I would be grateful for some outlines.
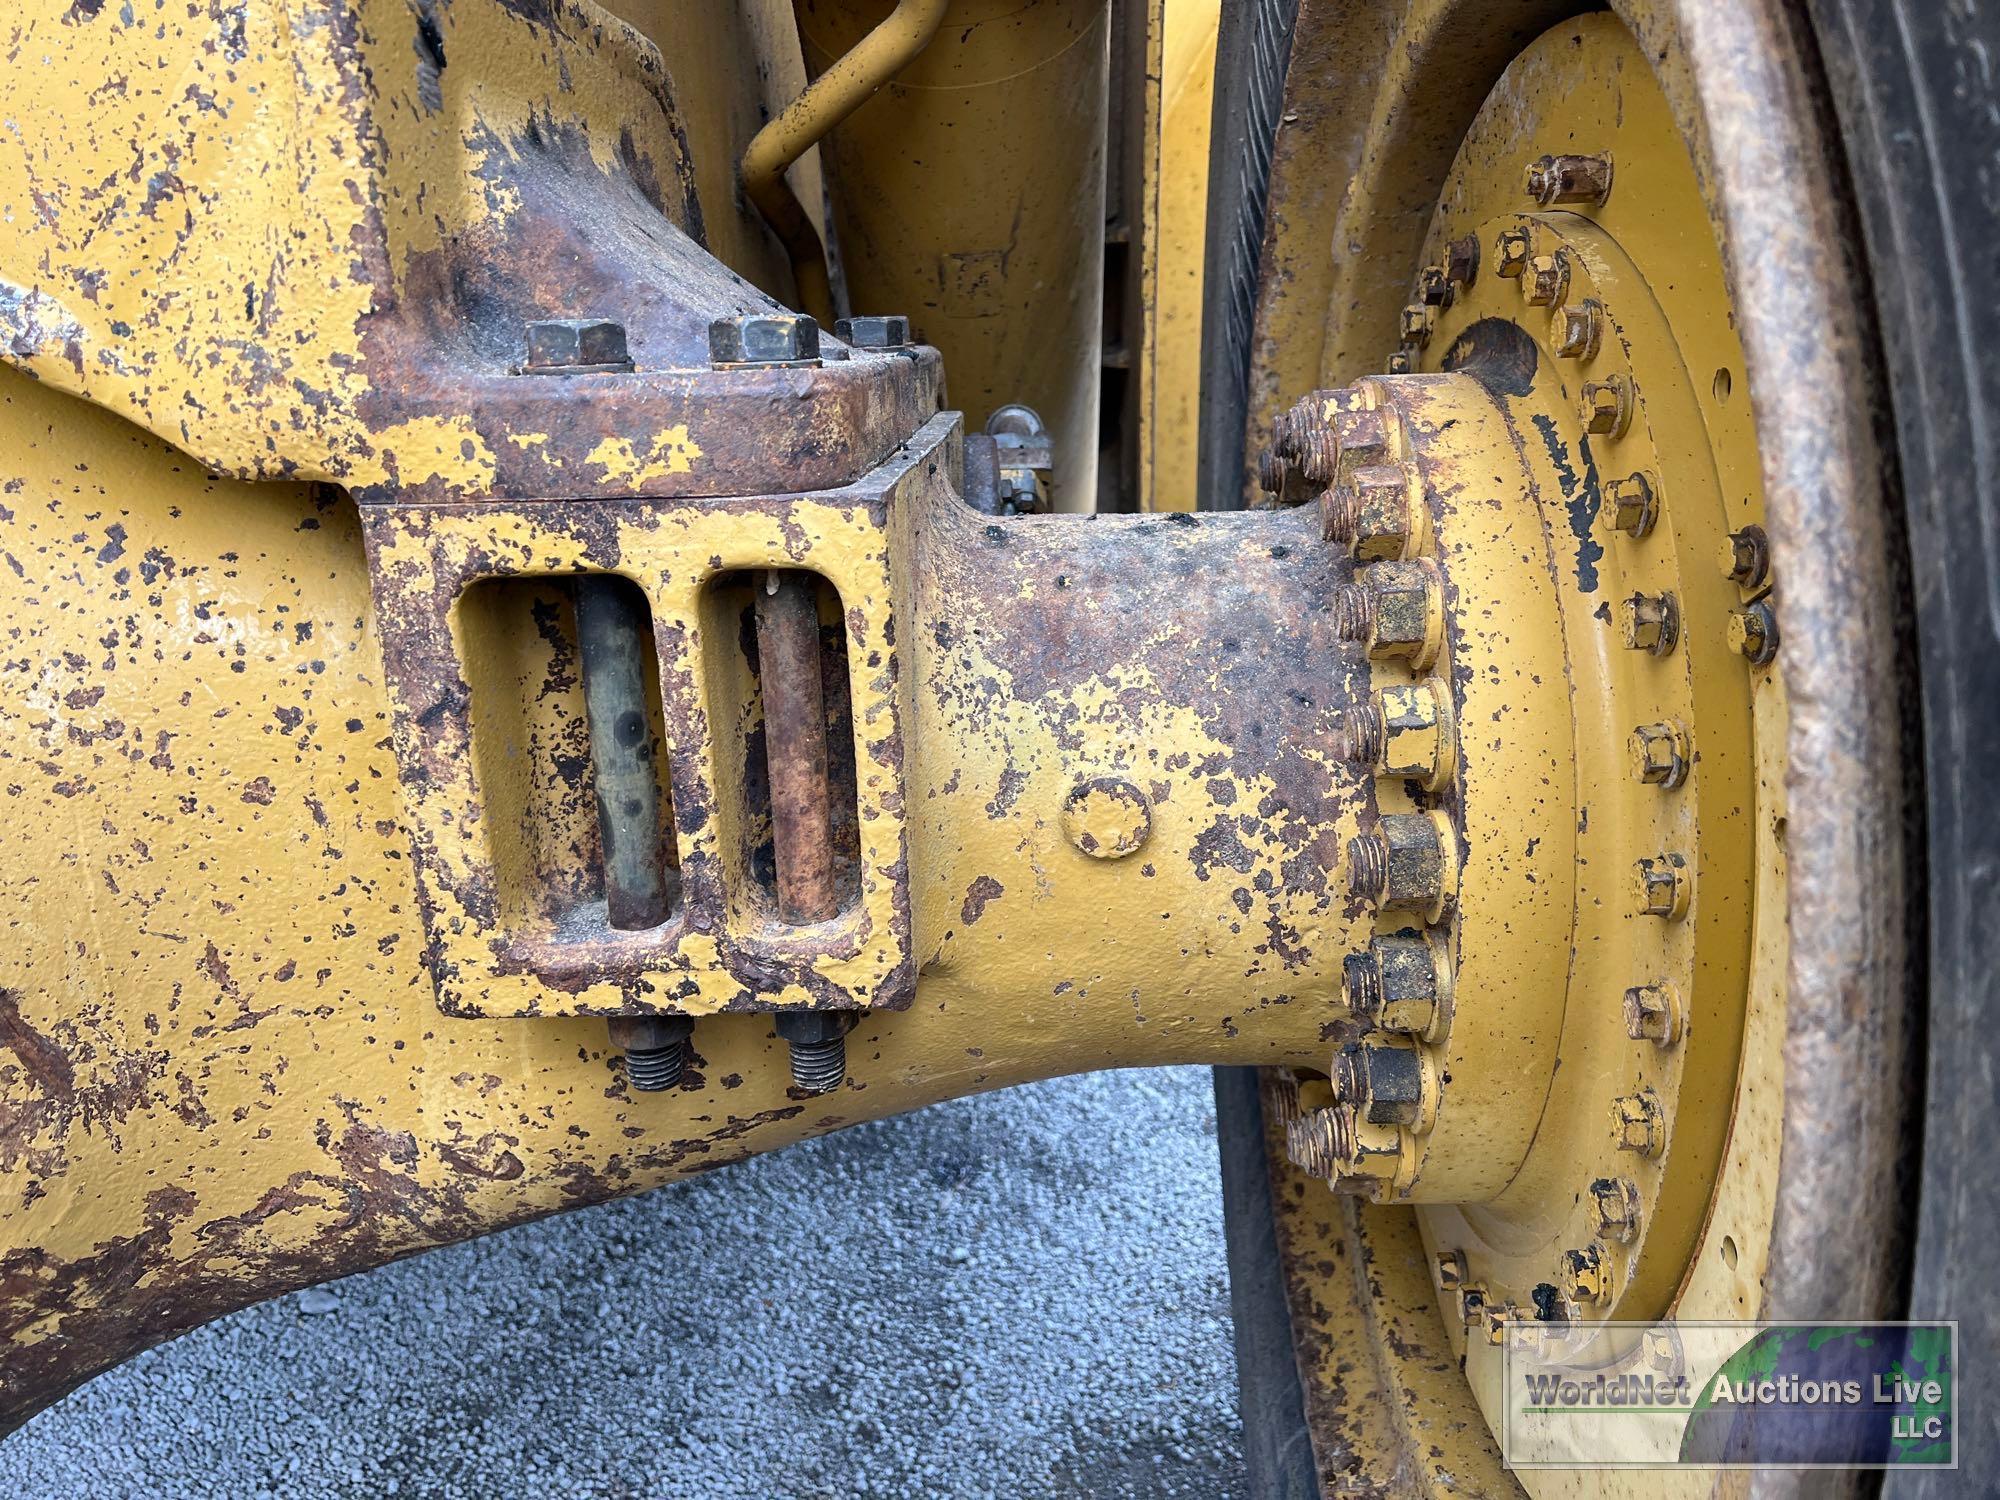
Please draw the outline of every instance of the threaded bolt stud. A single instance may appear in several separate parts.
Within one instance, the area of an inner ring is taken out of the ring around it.
[[[1384,717],[1379,707],[1373,703],[1355,706],[1342,716],[1343,753],[1348,762],[1369,766],[1375,765],[1382,758],[1386,731]]]
[[[683,1077],[693,1022],[688,1017],[614,1016],[607,1021],[611,1044],[622,1051],[628,1084],[636,1092],[660,1092],[675,1089]]]
[[[1350,892],[1358,897],[1376,899],[1384,895],[1387,887],[1390,850],[1387,839],[1377,831],[1354,836],[1348,844]]]
[[[1348,641],[1364,641],[1368,639],[1372,626],[1374,610],[1372,596],[1362,585],[1349,583],[1341,586],[1335,596],[1334,605],[1336,629],[1341,638]]]
[[[775,1017],[776,1032],[788,1043],[793,1086],[806,1092],[824,1094],[838,1089],[846,1079],[846,1035],[857,1019],[853,1012],[787,1012]]]

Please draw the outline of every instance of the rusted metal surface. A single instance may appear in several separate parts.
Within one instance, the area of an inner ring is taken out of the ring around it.
[[[575,588],[577,634],[601,846],[607,924],[617,930],[658,927],[669,915],[670,834],[662,824],[652,728],[647,710],[647,681],[651,659],[646,637],[650,622],[642,594],[622,579],[585,578]]]
[[[757,580],[755,609],[778,904],[781,916],[790,923],[811,924],[832,919],[843,903],[836,870],[828,773],[826,704],[821,688],[820,623],[816,581],[813,575],[773,568]]]

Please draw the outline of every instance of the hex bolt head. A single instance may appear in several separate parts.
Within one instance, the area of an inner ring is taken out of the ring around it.
[[[1768,665],[1774,658],[1778,647],[1778,629],[1775,614],[1768,600],[1759,600],[1729,611],[1726,622],[1726,636],[1731,649],[1756,666]]]
[[[1593,435],[1620,436],[1629,428],[1632,409],[1631,383],[1625,376],[1613,376],[1606,380],[1586,382],[1582,387],[1579,398],[1579,413],[1586,430]]]
[[[1342,539],[1349,543],[1351,555],[1361,562],[1401,559],[1419,552],[1428,534],[1422,474],[1415,462],[1349,468],[1337,490]]]
[[[1665,1130],[1660,1101],[1651,1089],[1643,1089],[1635,1093],[1614,1098],[1611,1108],[1613,1134],[1617,1149],[1649,1158],[1656,1157],[1664,1146]]]
[[[1347,955],[1342,964],[1349,1006],[1384,1031],[1438,1040],[1450,1009],[1450,965],[1441,941],[1414,932],[1372,937],[1367,952]]]
[[[1397,1126],[1364,1120],[1352,1104],[1343,1103],[1326,1112],[1330,1116],[1332,1153],[1341,1190],[1372,1198],[1383,1197],[1399,1170],[1402,1156],[1402,1130]]]
[[[632,367],[625,328],[617,322],[601,319],[563,319],[530,322],[525,329],[525,356],[520,370],[532,374],[573,374],[629,371]]]
[[[735,315],[714,320],[709,327],[711,362],[721,368],[765,366],[811,366],[820,362],[819,328],[812,316],[789,313]]]
[[[1391,375],[1407,375],[1414,371],[1416,363],[1415,353],[1412,346],[1407,344],[1390,353],[1384,365],[1384,373]]]
[[[1369,707],[1354,716],[1348,747],[1351,759],[1368,764],[1380,777],[1417,780],[1429,790],[1437,790],[1452,779],[1455,757],[1453,727],[1448,704],[1439,682],[1429,679],[1411,684],[1394,684],[1377,690]]]
[[[1375,660],[1407,659],[1413,671],[1425,671],[1437,657],[1443,634],[1443,600],[1441,583],[1435,570],[1426,559],[1373,562],[1361,571],[1361,581],[1343,586],[1335,596],[1336,626],[1345,639],[1364,643],[1368,655]]]
[[[1608,197],[1612,183],[1613,169],[1610,155],[1561,154],[1544,156],[1529,165],[1525,174],[1525,187],[1528,196],[1543,207],[1559,204],[1602,204]]]
[[[1649,1040],[1664,1049],[1676,1044],[1685,1033],[1684,1010],[1677,991],[1668,983],[1628,987],[1623,996],[1623,1018],[1627,1035],[1633,1040]]]
[[[835,325],[835,335],[855,348],[876,350],[906,347],[912,343],[911,328],[907,317],[899,315],[872,315],[838,319]]]
[[[1639,913],[1668,920],[1679,920],[1685,916],[1689,906],[1692,881],[1683,856],[1675,851],[1641,859],[1634,862]]]
[[[1434,1260],[1434,1273],[1436,1284],[1440,1290],[1448,1293],[1455,1292],[1466,1285],[1468,1277],[1467,1261],[1463,1252],[1458,1250],[1448,1250],[1437,1253]]]
[[[1437,315],[1435,307],[1422,301],[1406,305],[1401,311],[1399,321],[1399,334],[1404,346],[1414,345],[1420,347],[1428,343]]]
[[[1588,360],[1595,357],[1600,347],[1603,319],[1602,305],[1593,299],[1585,299],[1576,305],[1558,307],[1551,316],[1551,343],[1558,357]]]
[[[1453,283],[1444,265],[1427,265],[1420,270],[1417,280],[1417,291],[1419,301],[1429,307],[1438,308],[1449,305],[1453,295]]]
[[[1594,1244],[1563,1252],[1558,1282],[1564,1296],[1577,1303],[1602,1306],[1610,1301],[1611,1281],[1609,1268],[1599,1247]]]
[[[1523,293],[1529,305],[1554,307],[1562,303],[1567,295],[1569,276],[1569,260],[1564,252],[1532,256],[1521,284]]]
[[[1658,518],[1658,490],[1650,475],[1644,472],[1635,473],[1612,481],[1605,487],[1604,496],[1615,528],[1635,538],[1642,538],[1651,532]]]
[[[1382,1041],[1349,1047],[1336,1056],[1332,1076],[1336,1100],[1355,1106],[1361,1120],[1371,1124],[1400,1126],[1420,1131],[1429,1127],[1435,1100],[1435,1084],[1426,1077],[1427,1060],[1420,1046]]]
[[[1674,596],[1669,593],[1654,595],[1636,593],[1621,604],[1621,623],[1623,642],[1627,649],[1646,651],[1657,657],[1663,657],[1675,650],[1680,632],[1679,609]]]
[[[1628,1243],[1636,1234],[1639,1226],[1641,1207],[1638,1189],[1631,1180],[1622,1178],[1601,1178],[1593,1181],[1590,1187],[1590,1196],[1599,1234],[1603,1237],[1621,1243]]]
[[[1381,909],[1414,909],[1435,921],[1449,901],[1454,872],[1450,835],[1440,812],[1381,814],[1373,830],[1350,839],[1348,847],[1350,891],[1357,896],[1375,901]]]
[[[1532,240],[1528,230],[1517,228],[1502,230],[1496,238],[1495,259],[1495,273],[1502,277],[1511,279],[1523,277],[1532,254]]]
[[[1719,560],[1723,575],[1743,589],[1754,590],[1761,587],[1768,579],[1770,558],[1768,540],[1761,526],[1751,525],[1731,533],[1721,546]]]
[[[1638,726],[1631,734],[1629,744],[1635,777],[1642,783],[1674,790],[1684,783],[1690,763],[1690,752],[1687,734],[1678,724],[1654,723]]]
[[[1480,263],[1480,243],[1476,235],[1469,234],[1452,241],[1446,252],[1445,270],[1448,281],[1459,286],[1469,286],[1476,278]]]

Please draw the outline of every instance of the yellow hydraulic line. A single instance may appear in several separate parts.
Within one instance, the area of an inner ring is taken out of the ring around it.
[[[901,0],[893,12],[807,87],[793,103],[759,132],[746,149],[740,171],[745,192],[779,237],[791,261],[801,308],[829,326],[833,315],[830,286],[823,247],[815,227],[787,181],[784,173],[797,159],[856,110],[928,44],[942,23],[948,0]]]

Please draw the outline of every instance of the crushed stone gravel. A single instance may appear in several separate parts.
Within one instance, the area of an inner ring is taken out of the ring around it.
[[[622,1500],[804,1500],[808,1497],[1230,1497],[1244,1494],[1209,1072],[1201,1068],[1090,1074],[952,1102],[822,1139],[629,1199],[522,1227],[247,1309],[128,1362],[68,1397],[0,1445],[0,1469],[23,1500],[580,1496]]]

